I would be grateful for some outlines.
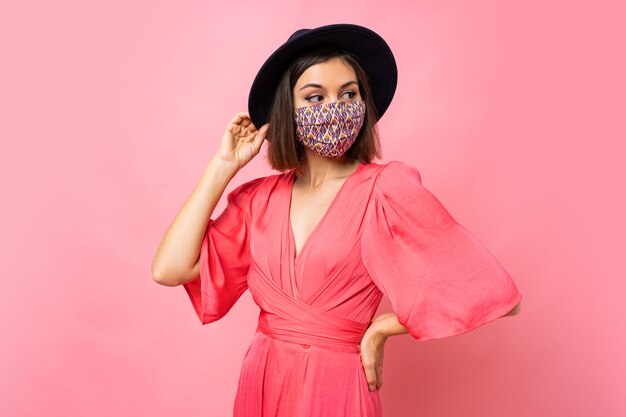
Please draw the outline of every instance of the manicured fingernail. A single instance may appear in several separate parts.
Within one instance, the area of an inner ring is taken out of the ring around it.
[[[370,391],[374,391],[375,390],[375,386],[373,385],[369,385],[369,389]]]

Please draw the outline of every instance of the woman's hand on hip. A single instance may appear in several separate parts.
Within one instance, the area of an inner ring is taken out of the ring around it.
[[[364,334],[360,343],[360,354],[361,360],[370,392],[381,388],[382,384],[382,372],[384,353],[384,347],[387,337],[378,331],[376,321],[373,321]]]

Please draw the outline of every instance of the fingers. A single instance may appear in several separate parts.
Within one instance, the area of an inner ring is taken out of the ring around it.
[[[363,366],[365,372],[367,384],[370,391],[374,391],[376,389],[377,383],[377,372],[376,368],[375,363],[365,362],[364,361]]]
[[[382,364],[383,363],[379,362],[376,367],[376,388],[379,389],[381,388],[382,384]]]
[[[254,126],[248,112],[243,111],[245,112],[239,112],[230,120],[229,124],[238,125],[248,129],[250,132],[254,132],[258,129]]]
[[[260,147],[264,140],[267,135],[267,131],[268,131],[270,127],[270,123],[266,123],[259,129],[259,133],[254,137],[254,144],[257,148]]]
[[[240,123],[245,120],[248,119],[249,119],[249,114],[246,112],[239,112],[235,114],[235,115],[230,121],[229,123]]]

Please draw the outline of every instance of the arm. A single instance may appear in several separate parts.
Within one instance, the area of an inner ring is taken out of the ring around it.
[[[367,330],[368,332],[372,333],[373,337],[381,340],[385,340],[390,336],[404,334],[408,334],[408,329],[399,322],[395,313],[384,313],[375,318]],[[521,301],[510,311],[501,317],[512,316],[518,314],[521,308]]]
[[[199,259],[202,242],[213,211],[229,182],[241,168],[257,155],[264,140],[269,127],[268,122],[257,131],[247,112],[239,112],[231,119],[221,140],[219,149],[206,168],[198,184],[175,217],[161,241],[152,263],[151,270],[154,281],[162,285],[171,286],[181,285],[194,280],[199,277]]]
[[[366,331],[361,341],[360,347],[361,351],[361,359],[370,391],[371,390],[380,389],[382,385],[382,369],[384,354],[384,345],[389,336],[404,334],[408,334],[408,329],[399,322],[396,313],[384,313],[374,319]],[[521,306],[521,301],[510,311],[502,317],[515,315],[519,313]]]
[[[153,260],[151,270],[154,281],[164,286],[176,286],[194,280],[199,274],[198,261],[201,243],[210,217],[229,182],[235,176],[237,169],[234,164],[215,155],[206,167],[202,176],[196,187],[177,214],[163,237]]]

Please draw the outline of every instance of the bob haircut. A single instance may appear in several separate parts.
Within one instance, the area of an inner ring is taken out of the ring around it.
[[[378,117],[377,110],[372,99],[370,85],[366,74],[353,55],[346,51],[330,47],[314,49],[303,54],[292,62],[281,78],[274,94],[269,113],[270,128],[267,134],[268,144],[267,160],[272,168],[282,172],[295,168],[300,169],[305,155],[304,146],[296,138],[296,124],[294,118],[294,104],[292,92],[297,80],[308,67],[337,57],[353,68],[356,74],[360,95],[366,106],[364,122],[353,144],[344,155],[349,163],[357,160],[364,163],[370,163],[374,157],[381,157],[380,143],[378,131],[376,124]]]

